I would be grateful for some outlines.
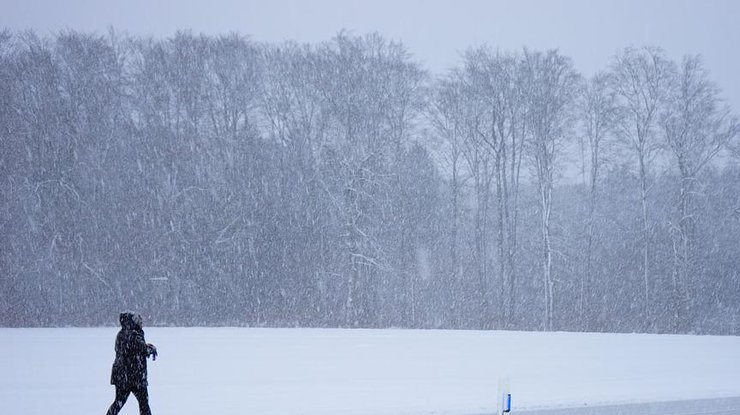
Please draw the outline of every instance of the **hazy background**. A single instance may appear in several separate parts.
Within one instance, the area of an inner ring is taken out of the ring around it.
[[[469,0],[465,1],[415,0],[379,0],[367,1],[345,0],[275,0],[271,1],[235,0],[196,1],[192,0],[114,0],[106,1],[72,0],[2,0],[0,25],[12,29],[34,29],[43,33],[51,33],[67,28],[85,32],[104,32],[110,27],[140,35],[169,36],[179,29],[191,28],[195,33],[221,34],[233,31],[252,36],[253,40],[270,42],[292,40],[314,43],[328,39],[344,28],[360,34],[376,30],[387,38],[403,41],[418,60],[434,72],[441,72],[457,63],[460,52],[471,46],[483,43],[509,50],[524,47],[541,50],[556,48],[574,59],[577,69],[588,75],[607,66],[610,58],[617,50],[629,45],[655,45],[665,48],[669,57],[679,60],[685,54],[702,54],[714,80],[722,89],[733,108],[740,108],[740,83],[736,82],[740,67],[738,48],[740,41],[740,2],[729,0],[706,0],[702,1],[668,0],[651,1],[635,0],[600,1],[584,0],[521,1]]]
[[[118,311],[135,309],[152,325],[200,325],[491,329],[740,334],[740,122],[724,113],[711,84],[738,110],[737,4],[729,2],[468,2],[238,2],[130,1],[0,2],[0,326],[115,325]],[[684,55],[703,54],[708,75],[700,64],[676,66]],[[596,71],[609,71],[609,77],[592,78]]]

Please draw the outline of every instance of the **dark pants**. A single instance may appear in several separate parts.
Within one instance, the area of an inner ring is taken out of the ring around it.
[[[108,410],[107,415],[117,415],[127,400],[130,393],[133,393],[138,402],[140,415],[151,415],[151,413],[148,401],[148,393],[147,386],[131,388],[126,388],[116,385],[116,395],[115,400]]]

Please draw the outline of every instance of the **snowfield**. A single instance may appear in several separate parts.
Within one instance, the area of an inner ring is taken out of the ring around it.
[[[154,414],[210,414],[217,415],[268,414],[355,415],[453,414],[458,415],[496,413],[498,380],[505,378],[510,380],[514,412],[529,409],[683,400],[740,396],[740,337],[456,331],[206,328],[145,328],[147,340],[159,348],[159,360],[149,363],[150,402]],[[0,398],[3,413],[33,415],[104,414],[115,393],[109,381],[116,327],[105,328],[23,329],[0,329]],[[121,414],[139,414],[135,399],[132,395]]]

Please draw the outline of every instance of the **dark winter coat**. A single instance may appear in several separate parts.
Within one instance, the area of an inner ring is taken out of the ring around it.
[[[147,357],[154,351],[146,344],[144,336],[144,332],[141,326],[141,317],[132,313],[121,313],[119,317],[121,328],[117,335],[115,345],[116,358],[113,364],[111,378],[111,384],[126,389],[135,389],[147,386]]]

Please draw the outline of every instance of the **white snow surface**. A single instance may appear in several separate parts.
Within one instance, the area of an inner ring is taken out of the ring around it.
[[[216,328],[145,328],[147,341],[158,346],[159,360],[149,363],[149,393],[153,414],[207,414],[224,415],[261,414],[358,415],[453,414],[457,415],[496,413],[498,380],[509,377],[514,410],[557,407],[740,396],[740,337],[656,335],[454,331]],[[0,329],[0,400],[3,414],[104,414],[115,393],[109,382],[116,328],[111,328]],[[121,414],[139,414],[135,398],[131,395]]]

